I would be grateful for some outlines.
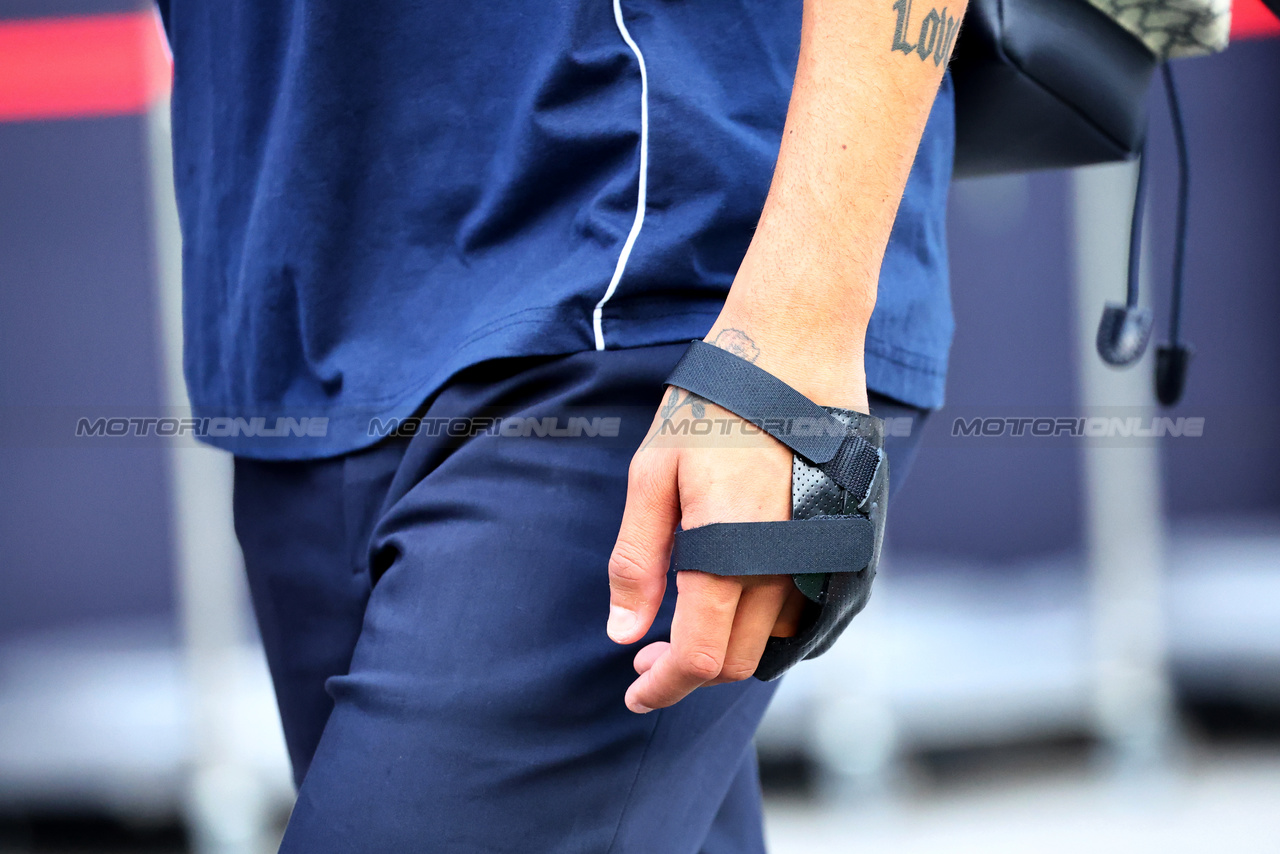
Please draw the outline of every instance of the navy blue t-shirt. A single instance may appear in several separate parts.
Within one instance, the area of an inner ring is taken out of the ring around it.
[[[195,415],[218,420],[206,438],[220,447],[257,458],[313,458],[347,452],[377,441],[370,420],[407,416],[460,369],[487,359],[680,342],[705,335],[719,311],[761,212],[776,158],[797,58],[802,0],[620,0],[417,2],[406,0],[161,0],[176,63],[172,111],[176,187],[183,235],[185,372]],[[952,330],[943,219],[954,141],[949,79],[936,101],[890,241],[866,344],[867,384],[876,391],[922,407],[940,406]],[[308,437],[287,440],[253,425],[258,416],[270,432],[277,418],[314,419]]]

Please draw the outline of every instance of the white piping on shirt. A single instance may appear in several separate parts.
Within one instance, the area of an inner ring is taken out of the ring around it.
[[[627,29],[621,9],[621,0],[612,0],[615,22],[622,38],[638,60],[641,79],[641,120],[640,155],[636,214],[632,226],[620,253],[613,275],[606,291],[593,310],[593,325],[596,351],[605,350],[605,343],[602,325],[602,312],[604,306],[614,294],[621,279],[633,247],[643,225],[646,204],[648,161],[648,136],[649,128],[647,71],[643,54]]]

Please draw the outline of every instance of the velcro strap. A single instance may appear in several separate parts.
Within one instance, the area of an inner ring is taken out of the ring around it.
[[[824,409],[782,381],[750,362],[720,348],[695,339],[665,382],[709,400],[759,427],[803,457],[816,464],[826,463],[835,457],[847,432],[845,425]]]
[[[853,506],[859,506],[865,498],[875,476],[882,454],[874,445],[861,436],[850,434],[845,439],[832,460],[819,466],[831,479],[855,496]]]
[[[810,573],[857,572],[868,566],[873,554],[875,534],[873,521],[860,516],[820,516],[807,519],[781,522],[718,523],[676,532],[671,564],[672,570],[696,570],[724,576],[741,576]]]
[[[871,483],[881,456],[880,451],[864,438],[850,432],[844,423],[778,378],[728,351],[695,339],[665,382],[704,398],[752,423],[805,459],[818,466],[841,486],[851,491],[860,503]]]

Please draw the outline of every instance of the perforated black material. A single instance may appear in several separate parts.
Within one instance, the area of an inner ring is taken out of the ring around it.
[[[828,649],[867,603],[882,547],[889,479],[888,459],[883,456],[883,423],[877,419],[853,411],[830,409],[831,413],[847,425],[851,433],[865,439],[880,458],[863,499],[859,502],[852,491],[842,487],[820,468],[797,456],[793,460],[792,487],[792,519],[797,520],[829,514],[835,506],[843,507],[841,514],[864,519],[873,533],[871,553],[865,565],[857,571],[793,575],[796,586],[815,604],[813,618],[797,635],[789,638],[770,638],[754,676],[765,681],[776,679],[801,660],[818,656]]]

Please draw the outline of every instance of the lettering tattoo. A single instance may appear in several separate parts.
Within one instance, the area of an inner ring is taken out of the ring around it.
[[[923,62],[931,58],[936,66],[940,66],[949,58],[960,20],[949,13],[946,6],[940,10],[933,8],[921,19],[918,35],[913,42],[907,40],[912,31],[912,0],[896,0],[892,7],[897,13],[896,23],[892,46],[892,51],[910,55],[915,54]]]

